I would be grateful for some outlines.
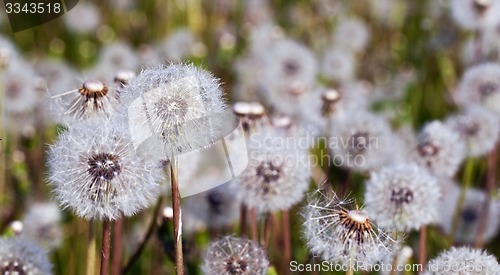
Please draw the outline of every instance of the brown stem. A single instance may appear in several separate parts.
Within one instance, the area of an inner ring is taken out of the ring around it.
[[[111,274],[114,275],[119,275],[121,271],[122,255],[122,249],[123,244],[122,242],[123,238],[122,234],[123,228],[123,217],[119,217],[114,223],[113,232],[113,250],[112,257]]]
[[[479,222],[478,229],[475,242],[475,248],[482,248],[484,245],[484,235],[487,227],[488,221],[488,217],[490,212],[491,198],[491,193],[494,189],[496,178],[496,168],[498,153],[497,154],[498,148],[498,143],[493,150],[492,150],[488,156],[487,165],[486,193],[486,195],[482,208],[483,206]]]
[[[175,156],[172,156],[170,160],[171,183],[172,195],[173,220],[174,228],[174,238],[175,260],[176,274],[184,274],[183,258],[182,243],[182,216],[180,204],[180,195],[178,183],[178,177],[177,160]]]
[[[481,30],[477,30],[474,37],[474,62],[475,64],[479,64],[483,58],[482,48],[483,46],[482,40],[483,34]]]
[[[419,266],[421,266],[423,270],[425,270],[426,254],[427,246],[426,248],[427,240],[427,226],[425,225],[423,226],[422,226],[420,230],[419,243],[418,260]]]
[[[248,211],[246,206],[243,203],[240,208],[240,233],[243,238],[247,238],[248,237],[247,228],[247,215]]]
[[[256,243],[258,243],[258,225],[256,209],[255,208],[251,208],[249,212],[249,216],[251,233],[252,240]]]
[[[109,265],[110,250],[111,244],[110,245],[111,238],[111,221],[107,219],[106,218],[103,222],[102,242],[101,257],[101,262],[100,275],[108,275]]]
[[[270,213],[268,213],[265,218],[262,224],[263,224],[263,227],[261,233],[262,233],[261,240],[261,246],[265,249],[266,249],[270,239],[273,226],[273,215]]]
[[[288,267],[291,261],[291,242],[290,227],[289,210],[284,210],[282,213],[283,238],[283,265],[284,269],[283,270],[289,275],[290,271]]]

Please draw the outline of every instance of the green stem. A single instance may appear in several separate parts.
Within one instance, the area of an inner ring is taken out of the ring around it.
[[[450,245],[453,245],[454,241],[458,228],[460,220],[460,216],[463,205],[464,204],[467,190],[471,187],[472,179],[474,168],[474,163],[473,159],[469,158],[466,162],[464,174],[463,179],[463,183],[455,209],[453,217],[452,222],[451,232],[449,236],[449,241]]]
[[[89,242],[87,248],[86,270],[86,275],[91,275],[95,274],[96,260],[96,238],[95,234],[94,221],[90,219],[89,224]]]

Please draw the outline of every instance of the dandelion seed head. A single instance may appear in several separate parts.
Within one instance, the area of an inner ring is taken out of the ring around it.
[[[206,191],[202,193],[187,197],[184,201],[183,210],[183,215],[185,228],[208,228],[219,229],[233,224],[239,218],[239,202],[235,197],[234,191],[229,186],[233,182],[230,182]]]
[[[17,114],[25,114],[31,112],[33,112],[39,101],[40,97],[38,92],[39,88],[37,84],[38,77],[33,70],[30,64],[21,59],[17,59],[11,61],[6,71],[4,86],[4,92],[3,103],[6,113]]]
[[[434,121],[425,125],[418,136],[418,142],[417,147],[413,155],[414,160],[420,165],[429,168],[435,175],[451,177],[455,174],[465,156],[465,143],[460,137],[458,133],[446,126],[442,122]]]
[[[451,234],[452,231],[455,231],[455,240],[462,243],[471,244],[475,242],[478,233],[479,221],[483,211],[482,205],[483,206],[487,195],[484,191],[474,188],[467,189],[462,206],[459,210],[458,222],[455,226],[453,223],[455,212],[461,191],[459,186],[455,184],[451,184],[446,189],[445,195],[440,204],[440,224],[443,230],[447,234]],[[500,226],[500,211],[497,206],[493,202],[490,206],[487,221],[487,226],[483,237],[486,242],[490,241],[497,233]]]
[[[49,155],[49,178],[55,194],[62,206],[69,208],[79,216],[88,219],[115,219],[121,215],[130,216],[150,205],[158,194],[158,180],[161,176],[161,172],[156,169],[153,164],[141,158],[134,150],[124,122],[102,119],[82,122],[67,132],[62,133],[51,149]]]
[[[223,126],[225,115],[228,109],[218,80],[209,73],[201,70],[192,65],[176,64],[171,64],[145,70],[136,77],[131,80],[121,93],[123,105],[131,127],[138,127],[133,131],[141,131],[160,140],[166,155],[176,154],[199,149],[209,145],[220,138],[220,130]]]
[[[339,20],[339,24],[335,30],[334,35],[334,40],[336,44],[350,51],[358,52],[364,49],[369,41],[370,37],[370,33],[366,24],[362,20],[352,17]]]
[[[453,129],[460,134],[460,137],[465,141],[468,155],[474,157],[487,154],[495,145],[498,139],[500,128],[497,118],[493,113],[483,108],[476,106],[469,106],[463,113],[449,117],[446,121],[446,125]]]
[[[188,29],[178,29],[169,35],[158,47],[159,52],[162,57],[169,61],[174,62],[179,62],[192,55],[195,45],[197,42],[194,34]]]
[[[264,250],[256,244],[249,240],[227,236],[211,243],[205,254],[203,269],[204,273],[210,275],[234,275],[257,274],[261,275],[266,274],[269,264]]]
[[[52,265],[50,263],[46,252],[35,244],[28,241],[22,238],[17,237],[7,238],[0,238],[0,274],[34,274],[47,275],[51,274]]]
[[[389,126],[385,120],[372,114],[360,112],[358,114],[339,119],[335,121],[331,132],[330,145],[333,155],[333,163],[359,171],[365,171],[375,169],[389,162],[390,158],[388,152],[391,145],[393,137]]]
[[[62,238],[62,231],[60,225],[61,217],[61,213],[58,206],[54,203],[36,203],[31,205],[27,213],[23,218],[24,230],[22,236],[35,242],[45,249],[50,250],[57,248],[61,244]]]
[[[127,85],[131,79],[135,77],[136,76],[135,72],[134,72],[130,70],[119,70],[115,73],[113,81],[116,83],[121,85],[122,87]]]
[[[498,13],[500,10],[500,2],[495,0],[452,0],[451,3],[451,10],[453,18],[459,26],[465,29],[473,30],[486,28],[493,27],[499,23],[500,23],[500,19],[498,17]]]
[[[336,194],[325,193],[327,191],[318,191],[309,197],[306,206],[302,209],[304,237],[311,252],[322,257],[322,259],[330,262],[344,264],[352,264],[356,262],[361,262],[365,264],[371,264],[388,260],[393,253],[395,253],[397,241],[392,239],[384,232],[379,229],[373,224],[366,211],[354,205],[352,200],[339,198]]]
[[[472,274],[483,275],[498,274],[500,267],[495,257],[482,250],[468,247],[451,247],[450,249],[441,253],[434,259],[429,262],[427,270],[423,273],[427,275],[450,274],[451,269],[453,274],[460,275],[467,275]]]
[[[67,15],[63,17],[64,22],[66,27],[70,30],[79,33],[89,33],[97,29],[101,22],[101,16],[98,8],[94,4],[90,3],[81,3],[75,6]]]
[[[424,169],[412,164],[394,164],[383,168],[379,171],[373,172],[367,186],[365,194],[365,204],[367,211],[372,219],[382,228],[395,229],[399,231],[408,231],[414,229],[419,229],[421,226],[437,222],[439,216],[438,207],[441,196],[440,188],[436,179]]]
[[[355,58],[352,52],[338,47],[330,47],[324,54],[322,61],[321,68],[321,72],[326,78],[330,80],[335,81],[342,83],[352,81],[355,75],[356,65]]]
[[[247,167],[236,179],[232,186],[238,199],[251,208],[255,208],[261,212],[272,212],[287,209],[301,200],[309,185],[310,168],[307,161],[307,149],[289,146],[282,142],[286,139],[286,132],[270,126],[264,126],[260,129],[251,135],[248,146],[249,152],[249,162]]]
[[[456,93],[457,93],[456,99],[458,103],[464,106],[475,104],[481,105],[497,114],[500,114],[500,65],[495,63],[484,63],[470,68],[465,72],[461,79]]]

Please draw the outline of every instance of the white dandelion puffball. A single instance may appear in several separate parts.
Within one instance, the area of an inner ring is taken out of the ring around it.
[[[408,231],[414,229],[418,230],[421,226],[437,222],[439,215],[438,210],[440,195],[440,189],[437,180],[424,169],[412,164],[398,164],[385,167],[378,171],[372,173],[369,181],[366,185],[365,200],[365,206],[368,214],[376,224],[382,228],[394,229],[400,231]]]
[[[158,50],[161,56],[167,60],[175,62],[179,62],[192,55],[196,43],[196,39],[193,33],[190,29],[178,29],[172,33],[158,46]]]
[[[119,104],[119,94],[116,89],[101,81],[96,79],[89,79],[80,84],[76,89],[61,92],[50,97],[50,108],[55,120],[69,127],[80,121],[89,119],[110,117],[117,112]]]
[[[114,43],[107,45],[103,47],[99,54],[97,67],[103,66],[112,70],[109,74],[115,74],[119,70],[130,70],[135,72],[139,68],[140,62],[138,57],[130,46],[124,42],[114,42]]]
[[[324,53],[321,65],[321,72],[327,79],[343,83],[353,80],[356,70],[356,61],[353,52],[339,47],[331,47]]]
[[[288,209],[302,199],[309,186],[310,172],[310,165],[308,155],[308,149],[299,147],[297,144],[292,144],[285,142],[288,137],[278,131],[280,130],[269,126],[265,126],[250,136],[248,146],[248,164],[246,168],[235,180],[233,186],[238,199],[250,208],[255,208],[261,212],[271,212]],[[289,140],[295,140],[293,137]]]
[[[418,136],[418,144],[414,154],[414,159],[418,164],[428,168],[436,175],[441,176],[452,177],[457,171],[465,156],[465,144],[458,133],[446,126],[441,121],[433,121],[424,126]]]
[[[335,121],[334,120],[328,145],[333,154],[331,162],[337,166],[347,167],[357,171],[365,171],[377,169],[386,164],[391,160],[391,149],[393,137],[390,127],[385,120],[373,114],[366,112],[360,112],[358,113],[352,112],[345,117]]]
[[[233,189],[228,186],[233,182],[230,182],[198,194],[188,197],[183,200],[183,223],[186,228],[212,228],[217,229],[232,225],[238,220],[240,212],[240,203],[236,198]]]
[[[49,261],[47,253],[41,248],[34,244],[22,238],[17,237],[7,238],[0,238],[0,274],[27,274],[48,275],[52,274],[52,266]]]
[[[465,29],[475,30],[476,29],[483,29],[489,27],[493,27],[500,23],[500,17],[498,16],[500,12],[500,1],[496,0],[451,0],[451,10],[453,18],[459,26]]]
[[[146,148],[152,148],[151,153],[161,159],[170,156],[200,149],[209,146],[235,128],[227,129],[228,125],[232,127],[234,122],[231,117],[228,106],[223,98],[223,93],[218,80],[209,73],[199,69],[192,65],[172,64],[143,70],[137,77],[133,78],[121,93],[124,110],[128,118],[130,131],[132,135],[135,149],[142,145]]]
[[[83,122],[60,135],[57,141],[51,148],[48,159],[49,169],[49,179],[55,194],[61,205],[69,208],[80,217],[88,219],[108,219],[113,220],[123,215],[130,216],[147,207],[155,201],[159,188],[157,181],[161,176],[161,172],[138,156],[133,147],[125,125],[121,122],[101,119]]]
[[[500,274],[500,266],[496,258],[485,251],[468,247],[453,247],[448,250],[443,252],[437,257],[428,263],[425,275],[446,275],[450,274],[459,275],[491,275]]]
[[[251,240],[242,239],[230,236],[226,236],[211,243],[205,254],[202,268],[205,274],[210,275],[264,275],[267,271],[269,263],[266,257],[265,251]]]
[[[0,68],[4,68],[8,67],[8,66],[12,60],[14,60],[18,58],[18,53],[16,48],[12,42],[9,39],[2,35],[0,35]]]
[[[63,18],[66,27],[70,30],[79,33],[89,33],[97,29],[101,23],[101,16],[98,7],[91,3],[86,2],[84,3],[80,3],[68,12]]]
[[[483,213],[483,205],[488,195],[484,191],[474,188],[470,188],[466,190],[464,200],[458,214],[458,220],[456,225],[453,224],[456,210],[460,198],[461,188],[455,184],[447,186],[445,195],[440,205],[440,225],[444,232],[449,235],[454,231],[456,241],[468,244],[473,244],[476,240],[478,232],[480,218]],[[491,203],[487,219],[487,226],[483,237],[486,242],[490,241],[497,233],[500,226],[500,210],[495,203]]]
[[[494,112],[498,115],[500,115],[500,64],[494,63],[484,63],[479,65],[469,68],[462,77],[456,92],[456,99],[459,104],[464,105],[470,105],[471,103],[478,104]]]
[[[389,232],[385,232],[377,228],[371,221],[365,210],[361,209],[354,205],[352,201],[348,199],[341,199],[335,194],[327,194],[326,191],[318,191],[311,195],[308,199],[307,205],[302,209],[304,237],[310,252],[320,256],[323,260],[348,266],[357,264],[360,269],[379,262],[384,262],[391,259],[393,254],[397,252],[397,241],[392,239]]]
[[[38,78],[32,68],[32,66],[25,61],[20,59],[16,59],[11,61],[7,69],[5,77],[5,81],[3,81],[4,89],[3,105],[6,113],[16,114],[33,112],[40,98],[37,91],[39,88],[37,85]]]
[[[339,24],[335,30],[334,36],[334,40],[337,45],[351,51],[358,52],[362,51],[368,43],[370,38],[370,33],[366,24],[361,20],[357,18],[352,17],[339,20]]]
[[[61,212],[56,203],[36,203],[31,205],[27,213],[22,220],[24,228],[22,236],[35,242],[44,248],[50,250],[58,247],[62,241],[62,231],[60,223],[61,221]]]
[[[468,155],[474,157],[485,155],[492,150],[498,140],[500,125],[498,122],[498,118],[491,112],[483,108],[476,106],[469,106],[463,113],[449,117],[446,121],[446,125],[453,129],[460,134],[460,136],[465,142]]]

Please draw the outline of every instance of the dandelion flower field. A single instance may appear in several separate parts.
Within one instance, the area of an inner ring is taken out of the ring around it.
[[[500,0],[378,1],[298,0],[189,0],[183,1],[83,0],[61,17],[31,29],[13,33],[6,12],[0,11],[0,274],[12,274],[249,274],[500,274],[500,199],[499,195],[500,71]]]

